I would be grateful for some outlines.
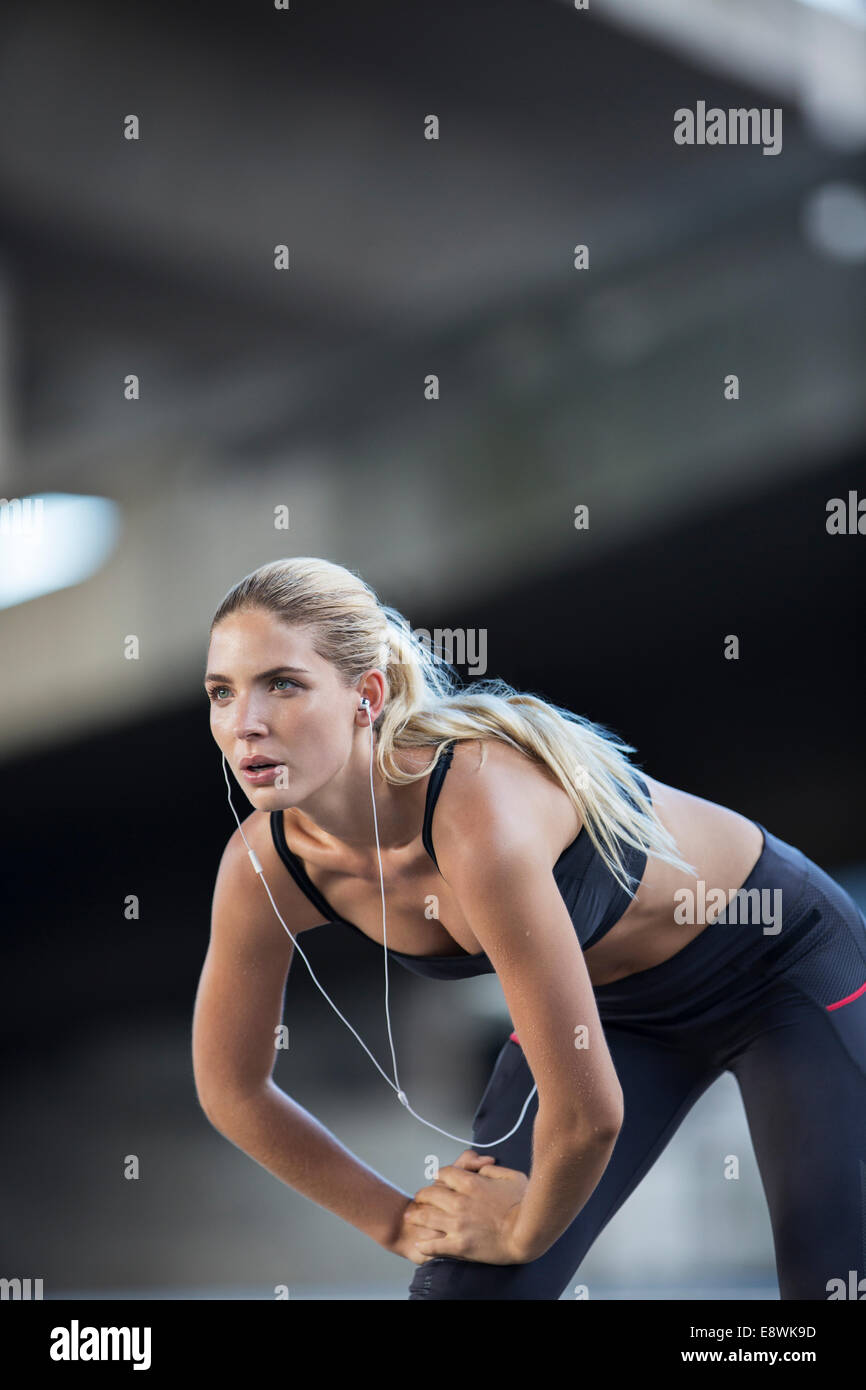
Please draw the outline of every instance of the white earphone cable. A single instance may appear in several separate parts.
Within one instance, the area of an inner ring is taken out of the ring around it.
[[[351,1031],[405,1108],[421,1123],[454,1140],[475,1149],[494,1146],[503,1142],[513,1134],[522,1122],[530,1102],[537,1089],[537,1084],[533,1086],[512,1129],[499,1139],[482,1142],[465,1139],[442,1129],[415,1112],[400,1085],[390,1017],[387,933],[383,870],[376,812],[373,775],[373,748],[372,725],[368,699],[364,696],[360,706],[366,710],[370,732],[370,784],[377,852],[379,864],[382,907],[385,984],[385,1015],[394,1071],[394,1082],[384,1071],[357,1032],[336,1006],[318,980],[304,952],[284,921],[275,903],[256,854],[249,845],[231,798],[231,790],[224,754],[222,760],[223,770],[228,792],[228,801],[247,849],[253,868],[262,881],[274,912],[300,954],[315,984],[339,1017]]]

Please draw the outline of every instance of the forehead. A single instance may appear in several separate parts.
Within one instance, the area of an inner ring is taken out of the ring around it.
[[[219,657],[221,670],[226,670],[223,663],[231,662],[240,669],[249,666],[257,665],[265,654],[276,660],[321,667],[326,664],[314,649],[311,628],[289,624],[270,613],[259,610],[246,610],[228,615],[216,626],[211,634],[208,651],[208,666],[213,665]]]

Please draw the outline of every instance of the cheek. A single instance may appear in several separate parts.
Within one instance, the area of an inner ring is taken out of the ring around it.
[[[226,717],[227,711],[216,706],[212,705],[210,712],[210,725],[211,731],[215,738],[225,738],[228,733],[228,726]]]

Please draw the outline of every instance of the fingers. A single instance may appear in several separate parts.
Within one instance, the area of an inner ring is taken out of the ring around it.
[[[422,1264],[440,1255],[447,1255],[447,1251],[443,1250],[438,1240],[432,1240],[417,1244],[416,1249],[420,1256],[416,1263]]]
[[[467,1149],[455,1161],[453,1166],[472,1171],[478,1171],[482,1165],[487,1166],[496,1162],[495,1156],[486,1154],[482,1155],[471,1149]]]
[[[407,1206],[403,1214],[403,1220],[405,1225],[413,1227],[413,1237],[420,1238],[417,1232],[423,1228],[427,1228],[431,1237],[444,1232],[444,1224],[440,1224],[440,1217],[444,1215],[442,1211],[435,1208],[430,1204],[423,1205],[414,1200]]]
[[[426,1218],[423,1224],[413,1220],[409,1220],[405,1223],[411,1227],[411,1238],[414,1243],[425,1240],[434,1240],[442,1238],[447,1232],[435,1224],[435,1218]]]
[[[411,1228],[412,1240],[419,1240],[440,1238],[456,1229],[461,1219],[459,1213],[433,1208],[429,1205],[422,1208],[411,1207],[404,1214],[404,1225]]]
[[[526,1177],[517,1170],[510,1169],[499,1165],[486,1165],[484,1168],[479,1170],[479,1176],[486,1178],[497,1179],[512,1179],[517,1176]]]
[[[438,1181],[433,1186],[419,1190],[415,1195],[413,1200],[416,1205],[416,1210],[421,1210],[428,1213],[435,1208],[436,1214],[457,1210],[458,1200],[458,1194],[447,1185]]]
[[[469,1195],[476,1190],[475,1185],[479,1177],[486,1173],[494,1170],[494,1165],[485,1165],[477,1171],[471,1171],[455,1164],[441,1167],[438,1171],[437,1181],[432,1188],[422,1189],[422,1192],[440,1192],[444,1188],[450,1189],[454,1192]]]

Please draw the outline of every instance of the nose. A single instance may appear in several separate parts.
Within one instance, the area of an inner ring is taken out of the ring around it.
[[[238,695],[233,703],[232,733],[240,741],[246,741],[249,737],[268,735],[268,726],[263,716],[262,705],[254,692],[246,696]]]

